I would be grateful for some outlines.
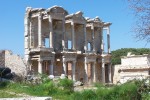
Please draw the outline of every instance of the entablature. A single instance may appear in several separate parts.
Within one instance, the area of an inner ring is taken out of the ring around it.
[[[72,14],[65,16],[66,22],[66,23],[70,23],[73,22],[79,24],[86,24],[86,21],[84,17],[82,15],[84,14],[80,11],[78,12],[74,13],[76,14]]]

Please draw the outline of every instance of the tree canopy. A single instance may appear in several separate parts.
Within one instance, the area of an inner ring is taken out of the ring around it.
[[[113,65],[120,64],[121,64],[121,56],[126,56],[128,52],[133,52],[131,53],[137,55],[150,54],[150,49],[148,48],[123,48],[121,49],[117,49],[119,50],[112,51],[112,63]]]
[[[150,0],[128,0],[129,4],[130,7],[133,12],[133,13],[135,16],[136,22],[133,28],[133,32],[135,33],[136,38],[141,39],[139,40],[143,40],[143,39],[147,41],[148,42],[150,42]]]

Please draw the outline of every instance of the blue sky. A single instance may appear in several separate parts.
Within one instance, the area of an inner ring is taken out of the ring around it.
[[[24,16],[26,7],[41,8],[48,8],[55,5],[61,6],[69,12],[70,14],[79,11],[83,11],[85,17],[89,17],[94,18],[95,16],[99,16],[103,21],[108,22],[112,22],[111,31],[111,50],[114,50],[122,48],[148,48],[150,47],[150,43],[146,45],[146,41],[138,41],[134,38],[133,33],[130,32],[132,27],[134,24],[135,19],[132,14],[129,8],[128,7],[127,0],[1,0],[0,3],[0,49],[7,49],[11,50],[16,54],[24,55]]]

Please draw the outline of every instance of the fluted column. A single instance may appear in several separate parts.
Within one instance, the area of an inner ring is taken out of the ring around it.
[[[87,41],[86,28],[86,24],[84,24],[84,41],[85,41],[84,46],[85,54],[87,50]]]
[[[88,82],[88,68],[87,63],[87,59],[88,58],[84,57],[84,65],[85,73],[84,78],[85,82]]]
[[[108,49],[108,53],[111,53],[110,48],[110,27],[108,25],[107,32],[107,43]]]
[[[42,63],[43,61],[39,59],[38,62],[38,73],[42,74]]]
[[[30,41],[29,39],[30,48],[33,46],[32,41],[33,43],[32,38],[32,27],[33,29],[32,24],[32,20],[30,20]]]
[[[42,14],[40,13],[38,17],[38,46],[41,47],[42,47]]]
[[[65,58],[63,55],[63,75],[64,73],[66,77],[67,75],[67,70]]]
[[[52,26],[53,22],[51,16],[49,14],[49,26],[50,30],[49,37],[49,42],[50,48],[53,48],[53,24]]]
[[[92,43],[93,47],[93,51],[95,51],[95,37],[94,33],[95,35],[94,30],[94,26],[91,27],[92,33],[92,41],[93,45]]]
[[[75,81],[76,81],[76,77],[75,73],[76,67],[76,61],[73,61],[72,64],[72,80]]]
[[[25,34],[24,32],[25,38],[24,36],[25,42],[24,41],[25,45],[24,43],[25,49],[28,49],[29,47],[29,43],[30,29],[30,17],[28,17],[30,16],[26,17],[24,22],[25,26]],[[26,54],[26,53],[25,52],[25,54]]]
[[[92,65],[93,69],[93,82],[96,82],[96,72],[95,63],[94,61]]]
[[[105,65],[104,58],[102,58],[102,82],[105,83]]]
[[[104,42],[103,37],[104,39],[103,34],[103,28],[101,28],[101,49],[103,54],[104,50]]]
[[[65,19],[63,19],[62,22],[62,46],[64,50],[66,48],[65,43],[66,43],[65,40]]]
[[[71,22],[72,35],[72,49],[75,50],[75,36],[74,31],[75,33],[74,28],[74,22]]]

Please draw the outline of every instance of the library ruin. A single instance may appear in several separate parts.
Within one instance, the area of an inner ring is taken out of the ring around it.
[[[58,6],[54,6],[47,9],[39,8],[35,8],[27,7],[26,10],[24,22],[25,26],[25,31],[24,35],[25,39],[25,60],[29,70],[35,73],[47,74],[48,75],[60,76],[63,74],[74,81],[81,81],[85,83],[94,82],[99,82],[108,83],[112,82],[111,73],[111,62],[110,39],[110,27],[111,23],[104,22],[98,17],[92,18],[94,19],[84,17],[82,12],[80,11],[73,14],[69,14],[64,8]],[[107,52],[104,52],[104,38],[103,34],[105,29],[107,36],[107,48]]]

